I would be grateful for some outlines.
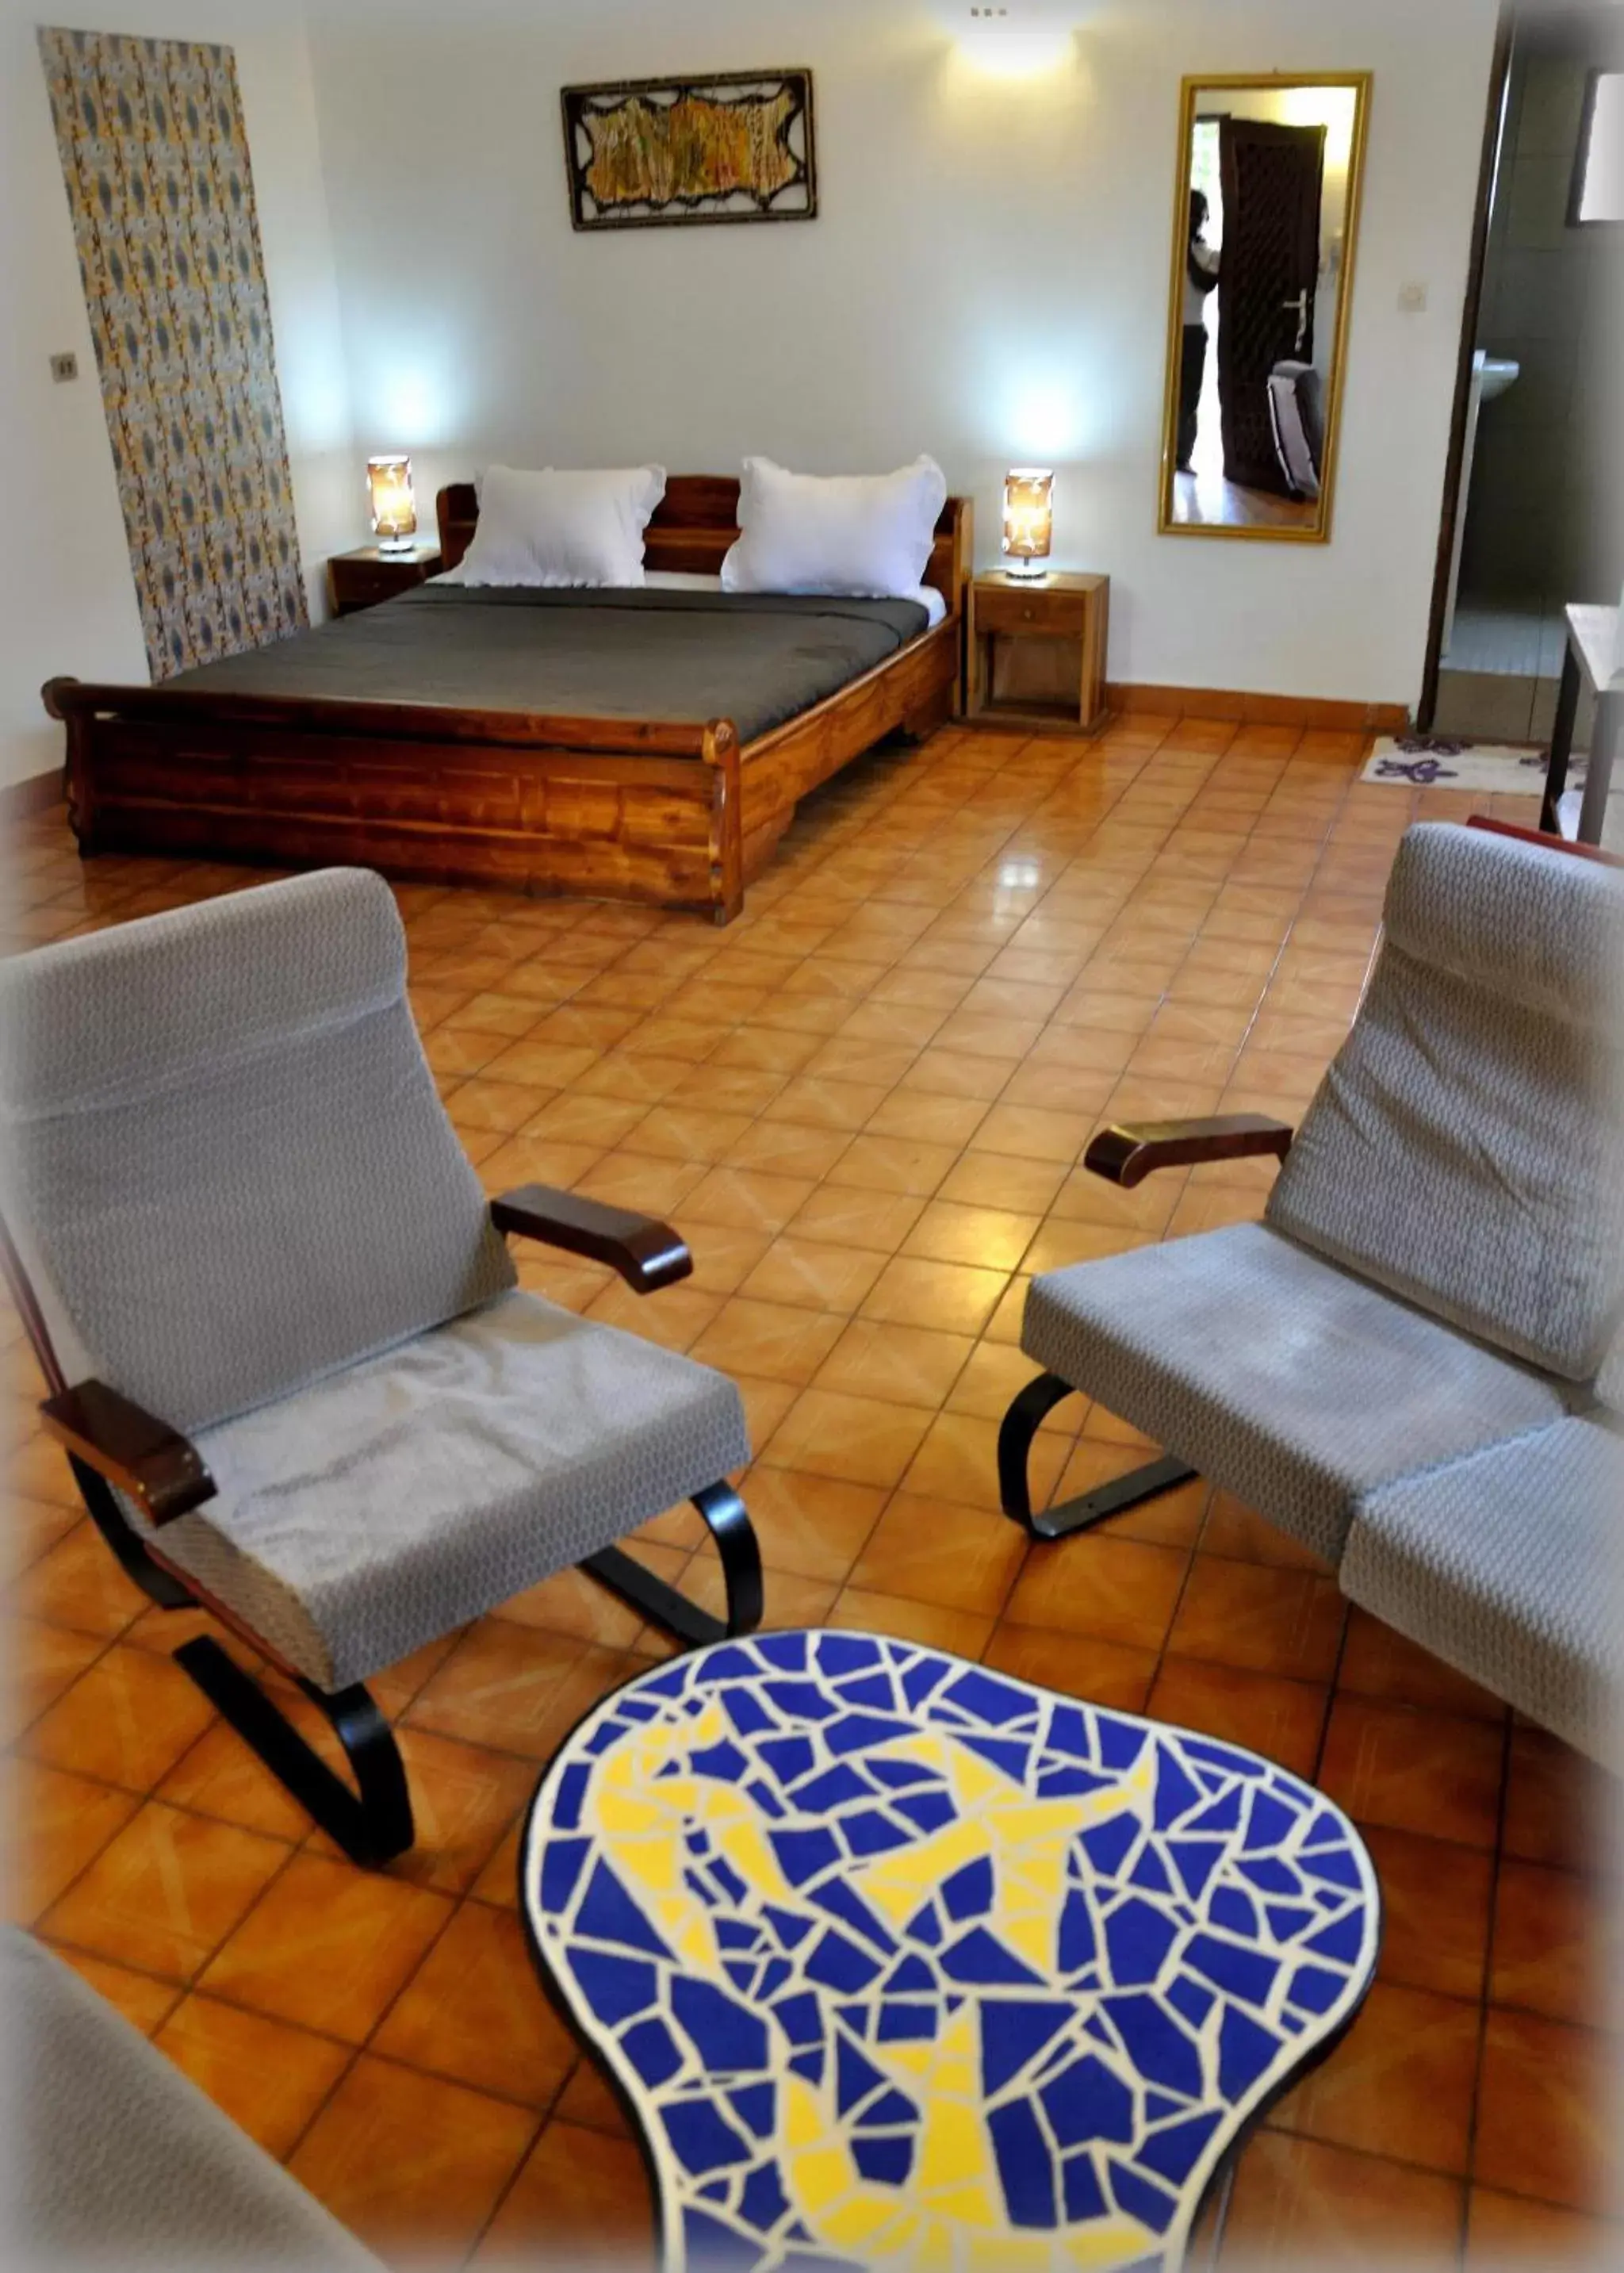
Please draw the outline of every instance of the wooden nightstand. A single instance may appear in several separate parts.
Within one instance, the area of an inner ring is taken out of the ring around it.
[[[1037,579],[992,570],[976,575],[971,585],[968,633],[969,716],[986,724],[1096,732],[1108,717],[1104,690],[1110,581],[1106,575],[1057,571]]]
[[[440,569],[441,555],[438,540],[423,537],[407,551],[383,551],[375,544],[331,558],[328,564],[330,600],[334,616],[343,616],[381,603],[418,585]]]

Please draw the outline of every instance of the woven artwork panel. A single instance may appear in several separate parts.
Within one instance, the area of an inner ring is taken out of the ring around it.
[[[1064,1698],[925,1647],[862,1634],[810,1632],[715,1645],[635,1679],[595,1708],[562,1748],[538,1791],[522,1857],[524,1901],[540,1963],[636,2115],[655,2173],[668,2267],[955,2269],[1015,2273],[1179,2266],[1206,2185],[1249,2120],[1347,2027],[1369,1986],[1379,1937],[1380,1902],[1370,1859],[1349,1820],[1310,1786],[1241,1748]]]
[[[565,88],[562,101],[573,226],[578,229],[813,219],[818,211],[812,74],[803,69],[733,73],[702,79],[641,80]]]
[[[68,197],[151,675],[155,681],[191,665],[266,643],[309,621],[249,154],[232,50],[222,46],[41,27],[38,34]]]

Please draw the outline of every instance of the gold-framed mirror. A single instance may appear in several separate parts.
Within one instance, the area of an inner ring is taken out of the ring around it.
[[[1158,529],[1166,535],[1327,543],[1330,530],[1370,101],[1369,72],[1197,75],[1183,79],[1176,174]]]

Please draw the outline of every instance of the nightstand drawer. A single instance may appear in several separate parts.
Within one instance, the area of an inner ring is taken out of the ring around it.
[[[399,596],[403,589],[413,589],[418,579],[404,580],[397,571],[378,570],[351,564],[334,581],[338,605],[341,610],[355,610],[369,607]]]
[[[334,614],[344,615],[385,602],[415,587],[441,568],[441,555],[433,540],[421,540],[408,551],[385,552],[374,545],[334,557],[329,561],[329,591]]]
[[[333,577],[339,592],[339,607],[376,607],[379,600],[394,600],[403,591],[411,591],[411,584],[405,584],[387,568],[346,568],[342,577]]]
[[[1084,594],[1061,589],[1025,592],[977,587],[975,596],[975,621],[977,633],[1004,635],[1037,634],[1079,638],[1085,629],[1088,603]]]

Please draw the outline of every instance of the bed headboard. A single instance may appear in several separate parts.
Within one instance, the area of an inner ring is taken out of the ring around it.
[[[646,561],[649,569],[713,575],[720,571],[723,557],[738,536],[737,508],[740,483],[736,476],[672,476],[646,532]],[[949,498],[937,525],[936,541],[924,581],[942,593],[954,614],[961,613],[973,564],[973,505],[969,499]],[[471,542],[478,514],[477,493],[470,482],[443,487],[436,499],[443,566],[449,570],[460,563]]]

